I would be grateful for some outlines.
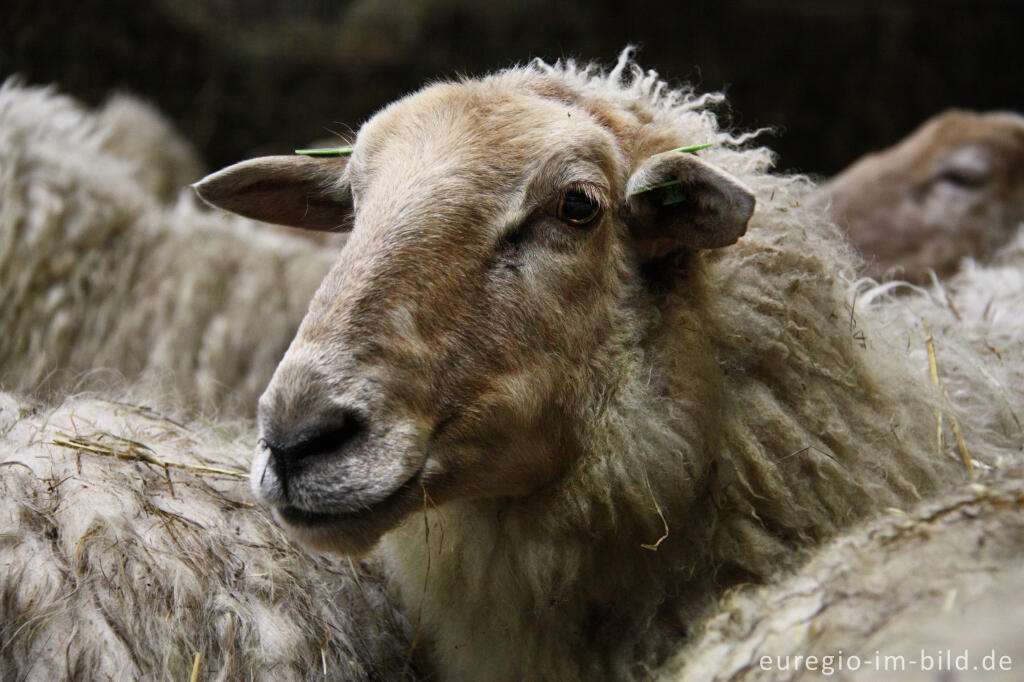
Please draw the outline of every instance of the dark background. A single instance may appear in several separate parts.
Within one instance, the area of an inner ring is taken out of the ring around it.
[[[18,72],[28,83],[51,83],[93,105],[115,90],[134,92],[157,104],[199,148],[211,169],[260,153],[282,152],[356,127],[382,105],[432,79],[485,72],[537,56],[549,59],[568,56],[612,62],[627,42],[640,46],[638,61],[673,82],[693,81],[701,90],[726,90],[732,103],[726,122],[741,129],[773,125],[777,133],[765,141],[780,153],[780,168],[832,175],[861,154],[893,143],[928,117],[948,107],[1024,110],[1021,40],[1024,35],[1024,2],[1001,0],[767,0],[588,2],[445,0],[400,2],[367,0],[6,0],[0,19],[0,78]]]

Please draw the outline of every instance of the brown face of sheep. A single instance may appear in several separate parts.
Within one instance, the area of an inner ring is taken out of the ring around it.
[[[977,114],[952,110],[930,120],[897,146],[863,158],[826,185],[820,197],[830,203],[833,216],[870,263],[870,275],[878,276],[895,267],[903,268],[902,277],[914,281],[926,280],[930,268],[941,276],[953,274],[964,257],[984,259],[1013,237],[1024,218],[1024,118],[1011,114]]]
[[[349,239],[318,293],[259,405],[260,440],[252,470],[253,489],[303,541],[325,549],[361,553],[415,509],[448,501],[523,495],[552,482],[581,454],[572,421],[618,348],[640,340],[631,311],[642,261],[670,250],[720,247],[740,238],[753,211],[754,197],[740,182],[689,154],[669,152],[632,162],[624,158],[621,141],[582,109],[535,96],[495,96],[467,84],[435,86],[388,108],[363,127],[349,160],[273,157],[248,161],[214,174],[195,187],[208,202],[253,218],[315,229],[352,229]],[[663,207],[661,191],[630,194],[639,188],[679,180],[687,200]]]

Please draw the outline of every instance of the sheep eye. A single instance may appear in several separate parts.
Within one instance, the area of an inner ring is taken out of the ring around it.
[[[600,207],[597,201],[581,190],[570,188],[560,197],[556,212],[557,218],[573,226],[582,227],[592,222],[600,212]]]
[[[936,182],[943,182],[958,187],[969,189],[980,187],[984,181],[984,176],[975,169],[954,168],[944,169],[936,178]]]
[[[987,182],[993,169],[991,159],[986,151],[976,146],[968,146],[957,151],[947,157],[942,163],[933,179],[934,184],[940,183],[963,189],[972,189],[979,188]]]

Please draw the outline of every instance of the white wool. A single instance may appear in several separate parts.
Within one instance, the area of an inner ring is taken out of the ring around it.
[[[63,437],[78,437],[88,444],[105,443],[124,454],[135,444],[171,463],[243,471],[251,445],[246,434],[232,435],[235,425],[191,423],[118,401],[89,398],[70,399],[55,409],[44,409],[8,393],[0,394],[0,675],[4,679],[188,679],[195,655],[201,654],[201,680],[401,679],[411,651],[411,636],[374,564],[309,554],[289,543],[264,511],[252,503],[244,479],[191,469],[160,467],[56,445]]]

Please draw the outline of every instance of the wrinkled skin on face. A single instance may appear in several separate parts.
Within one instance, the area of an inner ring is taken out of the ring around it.
[[[913,281],[926,281],[930,269],[942,277],[954,274],[965,256],[983,260],[1012,238],[1024,220],[1024,118],[1011,114],[978,114],[951,110],[930,120],[897,146],[861,159],[823,187],[817,199],[829,207],[830,213],[869,262],[868,274],[877,278],[896,268],[896,276]]]
[[[639,332],[629,302],[637,296],[635,271],[644,260],[682,248],[713,248],[735,242],[753,212],[753,196],[740,182],[689,154],[634,149],[584,110],[553,98],[495,92],[478,83],[435,86],[390,106],[361,129],[349,159],[274,157],[241,163],[203,180],[196,189],[210,203],[256,218],[316,229],[352,229],[347,244],[313,300],[306,318],[259,404],[260,441],[252,468],[253,489],[302,540],[319,547],[348,553],[365,551],[413,510],[447,501],[524,495],[551,483],[580,455],[573,416],[601,390],[599,377],[611,371],[609,348],[636,346]],[[676,180],[687,190],[688,201],[661,206],[658,191],[630,196],[636,189]]]

